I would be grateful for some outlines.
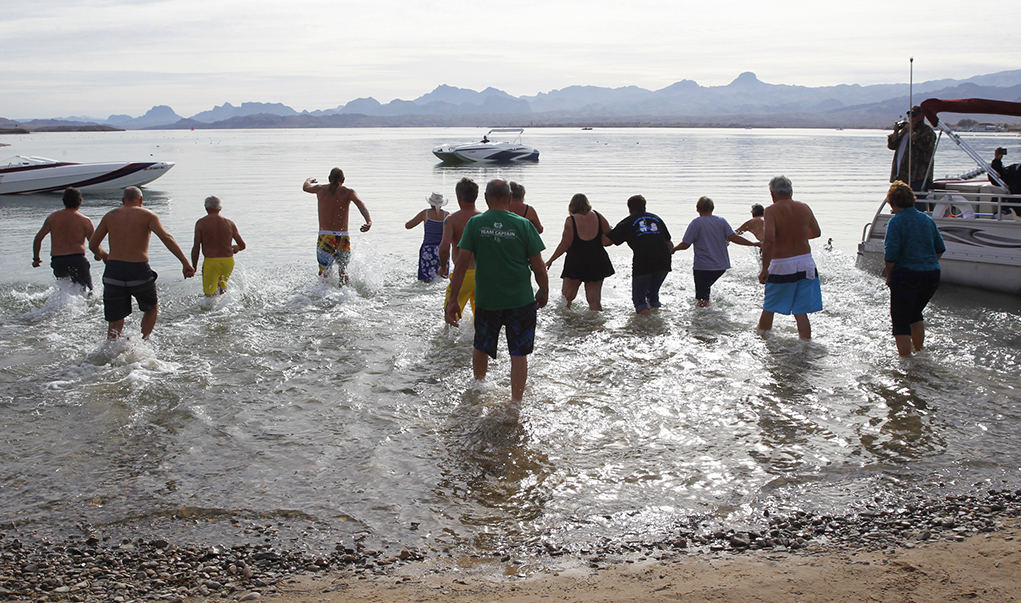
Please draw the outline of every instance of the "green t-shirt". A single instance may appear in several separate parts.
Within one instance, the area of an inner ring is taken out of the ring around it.
[[[472,217],[467,223],[458,247],[473,252],[475,261],[476,307],[488,310],[502,310],[522,307],[535,302],[531,279],[532,275],[529,258],[546,249],[532,222],[508,211],[491,209],[482,214]]]

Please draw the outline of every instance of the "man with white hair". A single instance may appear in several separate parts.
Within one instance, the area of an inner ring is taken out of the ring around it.
[[[807,313],[822,311],[821,289],[809,241],[822,235],[810,206],[792,199],[792,182],[784,176],[777,176],[770,181],[769,188],[773,203],[764,211],[764,231],[762,243],[762,269],[758,280],[765,285],[765,297],[758,327],[761,331],[769,331],[772,327],[774,313],[794,315],[800,339],[811,339],[811,328]]]
[[[193,265],[197,265],[200,252],[205,256],[202,265],[202,273],[203,291],[208,298],[226,292],[226,285],[234,267],[234,255],[244,249],[246,245],[233,221],[220,216],[222,205],[219,197],[211,196],[205,199],[205,208],[208,215],[196,221],[194,240],[191,256]]]

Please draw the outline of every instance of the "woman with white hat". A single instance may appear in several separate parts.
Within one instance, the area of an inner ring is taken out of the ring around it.
[[[420,251],[418,275],[418,279],[427,283],[435,279],[440,270],[439,245],[442,239],[444,222],[449,214],[441,209],[448,201],[440,194],[434,192],[427,200],[429,207],[419,213],[412,219],[406,223],[406,228],[411,229],[424,222],[425,235]]]

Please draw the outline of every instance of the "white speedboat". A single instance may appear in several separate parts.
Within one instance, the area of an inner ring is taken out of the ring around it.
[[[0,166],[0,194],[37,193],[59,191],[71,186],[84,190],[94,191],[122,189],[129,186],[139,186],[147,184],[162,176],[174,166],[174,162],[137,162],[71,163],[35,156],[16,156]]]
[[[946,134],[979,165],[978,169],[954,179],[935,180],[928,192],[919,194],[920,201],[924,201],[943,237],[947,249],[941,260],[941,282],[1021,295],[1021,195],[1010,195],[1006,186],[997,173],[976,151],[938,119],[938,112],[1021,116],[1021,103],[978,99],[948,100],[929,99],[921,104],[926,116],[941,132]],[[871,223],[864,226],[862,242],[858,246],[857,267],[879,274],[884,270],[884,241],[887,225],[892,215],[886,209],[884,199]],[[969,179],[985,173],[990,181]]]
[[[538,150],[521,144],[520,139],[523,128],[493,128],[479,142],[441,145],[433,149],[432,153],[442,161],[448,163],[466,163],[475,162],[502,163],[520,161],[538,161],[539,155]],[[491,139],[492,134],[516,133],[517,137],[507,142],[496,142]]]

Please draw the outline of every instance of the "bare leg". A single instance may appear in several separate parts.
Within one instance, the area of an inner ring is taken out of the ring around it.
[[[903,357],[909,357],[912,353],[912,335],[896,335],[895,340],[898,354]]]
[[[112,340],[117,339],[120,335],[122,331],[124,324],[124,319],[108,323],[108,340]]]
[[[485,380],[488,369],[489,357],[485,352],[473,348],[472,364],[475,379],[480,381]]]
[[[919,351],[923,349],[925,336],[924,321],[919,321],[910,325],[911,329],[911,340],[916,351]]]
[[[511,395],[513,401],[522,401],[527,378],[528,366],[527,356],[511,356]]]
[[[643,316],[651,316],[651,310],[648,308],[638,311],[638,313]]]
[[[581,285],[581,281],[573,279],[563,278],[562,294],[566,301],[567,302],[566,307],[570,308],[573,301],[576,297],[579,289]]]
[[[144,339],[148,339],[153,330],[157,320],[158,312],[158,306],[156,306],[146,311],[143,315],[141,326],[141,331]]]
[[[811,326],[807,314],[801,314],[799,315],[794,315],[797,325],[798,333],[800,339],[807,340],[811,339]]]
[[[590,310],[597,311],[601,311],[601,293],[602,281],[597,281],[593,282],[585,282],[585,289],[586,297]]]
[[[758,323],[758,329],[763,331],[767,331],[771,330],[773,322],[774,313],[769,311],[763,310]]]

